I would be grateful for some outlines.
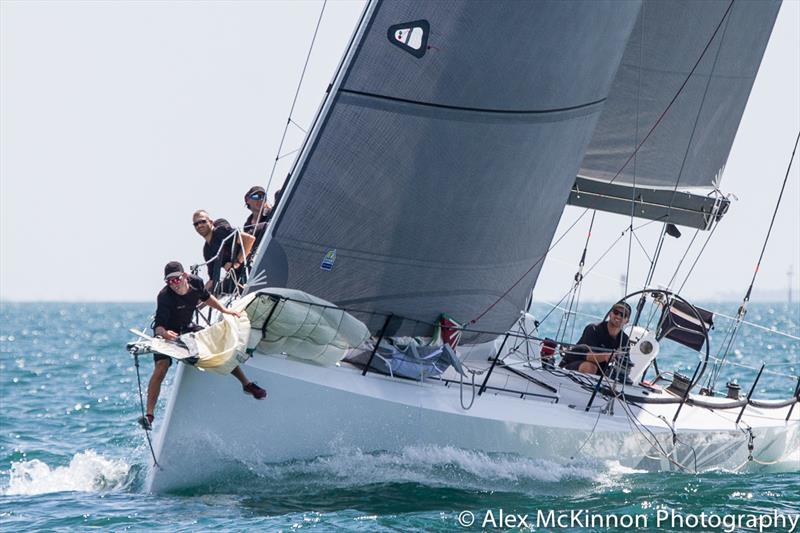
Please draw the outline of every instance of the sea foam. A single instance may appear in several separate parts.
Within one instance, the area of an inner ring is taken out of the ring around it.
[[[71,491],[88,492],[111,490],[123,488],[127,483],[130,466],[121,460],[103,457],[92,450],[88,450],[74,455],[67,466],[57,466],[52,468],[41,460],[20,461],[11,463],[10,479],[8,487],[0,490],[3,495],[31,495],[47,493]]]

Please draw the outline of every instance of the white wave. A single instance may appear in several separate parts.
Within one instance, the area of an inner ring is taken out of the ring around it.
[[[400,482],[413,482],[431,486],[450,486],[487,488],[487,482],[495,488],[511,485],[548,483],[556,483],[568,480],[608,483],[622,475],[635,472],[616,463],[599,462],[587,459],[565,465],[508,454],[490,454],[453,447],[409,446],[398,452],[365,453],[359,450],[339,450],[334,455],[319,457],[313,460],[278,464],[262,464],[250,462],[246,465],[250,470],[260,476],[277,480],[288,480],[309,477],[317,478],[315,482],[339,486],[355,486],[373,483]]]
[[[92,450],[88,450],[74,455],[68,466],[57,466],[53,468],[37,459],[12,463],[8,488],[0,489],[3,495],[30,495],[68,491],[90,492],[123,488],[127,482],[130,466],[121,460],[105,458]]]

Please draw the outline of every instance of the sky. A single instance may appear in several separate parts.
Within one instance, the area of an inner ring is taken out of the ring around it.
[[[111,301],[153,301],[162,284],[163,264],[176,258],[186,265],[202,261],[202,241],[191,225],[191,213],[200,208],[240,226],[247,215],[242,196],[251,185],[267,185],[323,2],[16,2],[0,1],[0,300]],[[752,276],[800,124],[800,0],[784,1],[723,176],[721,188],[737,197],[683,290],[690,299],[741,299]],[[309,126],[359,17],[364,2],[338,0],[327,4],[301,89],[289,131],[269,191],[279,188]],[[800,300],[800,164],[795,162],[754,292],[754,299],[785,299],[791,267],[795,301]],[[569,287],[586,237],[588,215],[551,251],[533,295],[543,301],[557,301]],[[628,241],[624,240],[595,268],[584,284],[582,296],[588,300],[617,299],[621,292],[620,278],[626,271]],[[629,224],[625,217],[598,213],[586,261],[591,265]],[[682,237],[666,244],[654,282],[666,285],[694,232],[687,229]],[[637,290],[646,269],[645,256],[634,242],[629,289]],[[638,232],[647,252],[652,253],[658,229],[656,223]],[[557,237],[583,212],[567,207]]]

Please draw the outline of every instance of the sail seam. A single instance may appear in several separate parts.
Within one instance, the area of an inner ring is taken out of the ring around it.
[[[536,110],[508,110],[462,106],[458,106],[413,100],[348,89],[340,89],[339,92],[384,100],[409,104],[425,107],[436,108],[459,111],[513,115],[544,114],[559,113],[589,108],[605,102],[606,98],[578,105],[559,108]]]

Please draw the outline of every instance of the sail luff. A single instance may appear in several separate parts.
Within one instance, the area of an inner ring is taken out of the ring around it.
[[[347,49],[342,57],[326,93],[315,114],[312,125],[304,139],[290,170],[282,190],[282,201],[275,206],[271,224],[269,225],[265,234],[254,257],[253,265],[258,265],[263,259],[264,254],[284,211],[285,206],[288,205],[297,180],[298,172],[307,159],[314,141],[322,131],[325,118],[332,108],[338,89],[346,75],[348,65],[352,63],[359,40],[365,31],[378,3],[383,0],[368,0],[350,39]],[[254,280],[259,279],[251,275],[245,292],[250,292]],[[253,268],[254,273],[259,269]]]

